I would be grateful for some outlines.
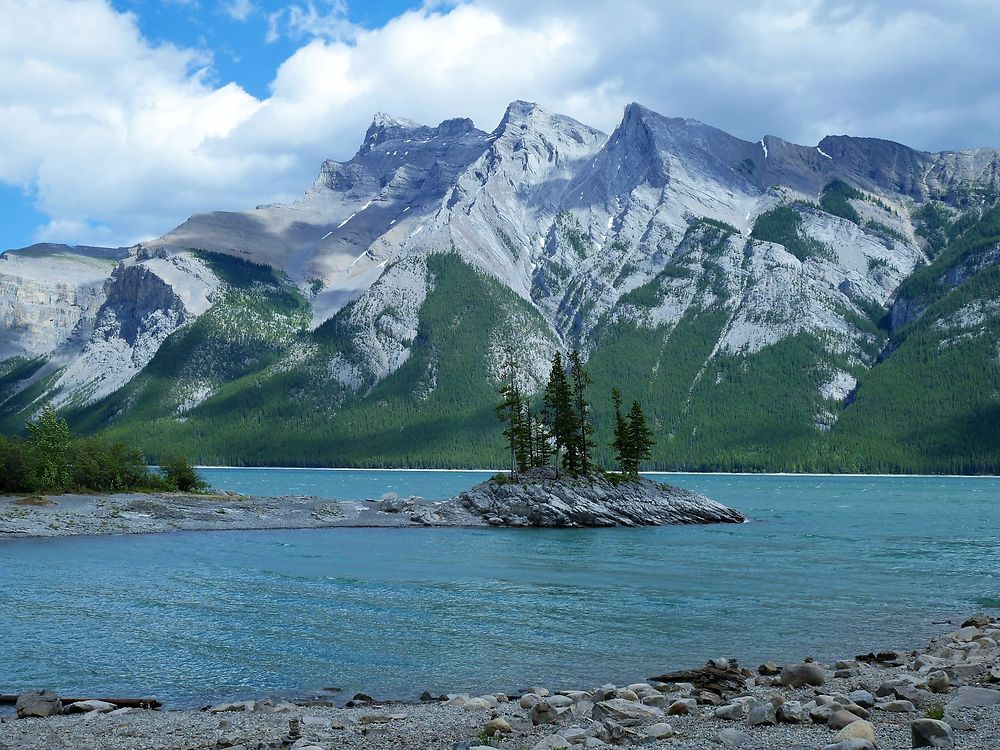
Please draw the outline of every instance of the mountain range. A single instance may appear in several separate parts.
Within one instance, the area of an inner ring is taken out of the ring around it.
[[[611,387],[643,403],[657,436],[651,468],[708,470],[995,472],[1000,466],[1000,150],[986,148],[930,154],[886,140],[833,135],[806,147],[770,135],[751,143],[695,120],[666,117],[631,103],[612,134],[517,100],[489,134],[463,118],[428,126],[378,113],[351,161],[326,161],[301,200],[244,211],[200,213],[154,241],[122,249],[39,244],[0,255],[0,428],[12,433],[49,401],[83,432],[102,432],[143,446],[152,458],[178,452],[212,464],[387,466],[500,466],[503,452],[494,406],[502,361],[511,348],[522,365],[525,389],[538,392],[554,350],[581,349],[594,382],[590,394],[602,455],[608,461]]]

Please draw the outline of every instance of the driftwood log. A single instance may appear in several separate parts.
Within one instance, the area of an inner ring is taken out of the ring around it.
[[[97,698],[67,697],[60,696],[60,699],[64,705],[87,700],[98,700],[115,705],[120,708],[129,708],[156,709],[161,707],[162,703],[154,698]],[[17,702],[19,695],[0,694],[0,705],[12,705]]]

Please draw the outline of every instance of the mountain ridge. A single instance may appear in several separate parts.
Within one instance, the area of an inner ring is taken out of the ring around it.
[[[195,215],[157,240],[126,250],[37,248],[9,252],[0,263],[0,296],[12,300],[0,334],[7,355],[0,365],[0,421],[11,431],[47,399],[84,425],[131,437],[142,431],[129,417],[132,404],[157,402],[142,417],[207,456],[216,426],[244,420],[222,412],[222,399],[260,388],[291,413],[298,398],[322,415],[357,414],[354,440],[339,436],[324,461],[356,461],[380,391],[392,392],[404,429],[443,388],[462,392],[441,402],[446,413],[473,415],[484,456],[497,449],[485,426],[489,392],[471,382],[495,383],[504,348],[517,349],[529,391],[543,381],[552,351],[579,346],[595,368],[595,403],[623,356],[645,364],[629,370],[625,390],[649,403],[661,438],[656,466],[768,466],[797,456],[831,463],[844,448],[837,424],[849,409],[864,409],[865,381],[908,345],[903,328],[952,324],[924,319],[943,299],[984,289],[1000,256],[990,246],[992,213],[1000,183],[999,152],[985,148],[931,154],[879,139],[826,136],[815,146],[798,146],[771,135],[751,143],[695,120],[666,117],[632,102],[611,135],[529,102],[514,101],[489,134],[462,117],[431,127],[378,112],[351,160],[324,162],[315,181],[296,203]],[[30,321],[44,315],[40,300],[23,299],[33,267],[44,261],[61,267],[63,296],[76,288],[88,302],[46,339]],[[247,351],[248,369],[209,371],[188,357],[185,341],[201,329],[216,350]],[[491,299],[491,318],[445,321],[441,299],[458,300],[456,288]],[[952,321],[984,320],[970,337],[991,341],[993,313],[988,299],[970,298]],[[786,430],[762,416],[784,397],[771,370],[786,366],[790,391]],[[895,468],[932,464],[934,459],[900,449]],[[154,379],[142,375],[167,350],[178,359]],[[974,402],[955,397],[967,409],[993,403],[997,388],[990,384]],[[338,430],[306,419],[301,434],[334,435]],[[387,463],[423,460],[412,451],[396,451]],[[1000,383],[989,357],[984,364],[988,383]],[[291,376],[297,385],[286,393],[272,390]],[[448,346],[474,348],[471,360]],[[993,462],[1000,446],[982,445]],[[733,414],[715,413],[730,398]],[[461,383],[439,380],[444,371]]]

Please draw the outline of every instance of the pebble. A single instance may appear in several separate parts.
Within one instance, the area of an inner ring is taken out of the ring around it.
[[[698,703],[693,699],[681,699],[671,703],[667,710],[667,715],[671,716],[686,715],[698,715]]]
[[[667,739],[673,736],[674,732],[672,727],[669,723],[659,722],[647,728],[645,732],[647,736],[657,740]]]

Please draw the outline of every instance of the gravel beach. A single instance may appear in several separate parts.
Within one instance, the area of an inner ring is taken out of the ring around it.
[[[253,496],[222,494],[195,495],[179,493],[145,494],[139,492],[102,495],[63,494],[38,498],[0,497],[0,541],[18,538],[113,534],[135,534],[198,530],[307,529],[342,527],[380,527],[436,525],[483,526],[484,520],[446,502],[430,502],[419,498],[358,501],[340,501],[314,497],[292,496]],[[410,512],[400,512],[405,506]]]
[[[724,659],[712,660],[705,668],[653,678],[627,686],[529,688],[519,695],[441,695],[417,704],[379,703],[357,695],[351,707],[300,705],[269,699],[224,704],[202,710],[168,711],[118,709],[110,705],[63,706],[54,694],[21,696],[21,713],[46,714],[30,718],[5,717],[0,726],[0,747],[4,750],[51,750],[59,748],[86,748],[94,750],[168,750],[229,747],[235,750],[372,748],[466,750],[486,745],[517,750],[582,750],[623,744],[680,750],[864,749],[900,750],[913,747],[950,747],[980,750],[1000,749],[1000,624],[979,615],[935,638],[926,648],[907,653],[881,652],[828,665],[806,661],[744,669]]]

